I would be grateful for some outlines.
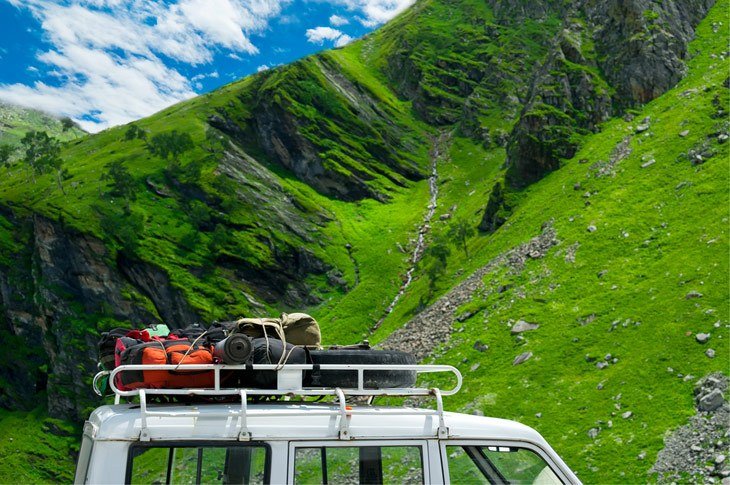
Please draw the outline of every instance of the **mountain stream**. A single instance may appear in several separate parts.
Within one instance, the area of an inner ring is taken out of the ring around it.
[[[429,185],[430,196],[428,206],[421,225],[419,228],[416,243],[409,259],[409,267],[399,290],[385,310],[384,313],[374,326],[372,330],[379,328],[382,323],[393,310],[412,282],[417,265],[423,256],[426,246],[426,236],[430,229],[430,223],[435,213],[437,207],[438,191],[438,161],[442,156],[446,149],[451,134],[447,132],[442,132],[434,141],[430,156],[431,164],[430,168]]]

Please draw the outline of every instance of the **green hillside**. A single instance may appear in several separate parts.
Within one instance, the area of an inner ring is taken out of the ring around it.
[[[42,112],[17,106],[0,103],[0,144],[18,145],[21,138],[26,132],[34,130],[44,131],[57,138],[64,141],[75,139],[82,136],[86,133],[70,120],[64,121]]]
[[[543,223],[551,221],[559,242],[544,258],[528,260],[523,269],[500,266],[484,275],[484,288],[455,312],[469,317],[456,323],[452,338],[436,350],[433,362],[457,365],[466,376],[466,388],[449,403],[456,408],[519,420],[538,429],[587,483],[644,481],[668,430],[680,426],[694,413],[693,387],[698,378],[714,371],[727,372],[730,341],[728,331],[728,144],[717,140],[728,128],[727,64],[715,61],[723,46],[717,45],[710,25],[721,20],[719,4],[700,27],[688,76],[677,87],[633,114],[633,121],[613,120],[604,126],[601,133],[584,139],[582,148],[564,167],[527,189],[509,223],[492,236],[470,241],[473,258],[451,258],[443,286],[488,263],[491,259],[539,234]],[[379,336],[398,326],[417,310],[426,282],[417,281]],[[609,166],[613,150],[626,141],[631,152],[602,177],[598,174]],[[522,335],[523,339],[510,334],[509,326],[521,319],[541,326]],[[524,352],[532,352],[532,359],[514,367],[513,359]],[[650,129],[637,134],[637,124],[649,117]],[[694,340],[698,332],[712,335],[705,345]],[[595,367],[608,353],[612,356],[604,370]],[[483,353],[473,347],[478,340],[490,346]],[[702,153],[703,163],[692,162],[692,153]],[[592,427],[601,430],[595,440],[588,435]],[[705,355],[708,348],[715,350],[714,359]],[[628,420],[621,417],[626,411],[633,413]]]
[[[644,482],[667,433],[694,415],[693,382],[712,371],[727,371],[730,352],[728,329],[728,111],[730,107],[726,34],[727,0],[719,1],[699,23],[711,2],[691,0],[692,15],[671,18],[675,2],[656,3],[637,18],[617,13],[602,27],[604,1],[568,9],[565,2],[542,1],[524,5],[466,0],[422,0],[383,28],[350,45],[257,74],[136,122],[66,142],[61,155],[64,161],[63,194],[54,173],[35,177],[19,161],[0,169],[0,310],[4,327],[0,343],[17,351],[0,356],[0,406],[18,411],[0,413],[0,427],[15,440],[0,442],[0,481],[8,480],[28,453],[46,460],[21,479],[29,481],[69,480],[75,446],[64,436],[99,403],[90,392],[98,334],[109,327],[164,322],[172,327],[242,316],[261,316],[292,310],[311,312],[321,322],[325,343],[351,344],[366,338],[382,346],[412,350],[426,361],[457,365],[465,376],[465,389],[445,402],[449,409],[515,419],[538,429],[585,483]],[[626,70],[627,52],[678,67],[675,73]],[[163,156],[161,136],[190,138],[192,148]],[[509,328],[522,319],[540,327],[514,335]],[[413,278],[389,313],[410,269]],[[112,167],[124,167],[120,183],[113,183]],[[26,436],[48,436],[40,449]],[[616,41],[612,35],[628,29],[635,33]],[[532,355],[518,366],[512,361],[524,352]],[[697,333],[711,334],[706,344],[696,342]],[[459,227],[468,228],[461,243],[455,235]],[[656,46],[635,54],[637,44]],[[424,256],[414,265],[413,252]]]

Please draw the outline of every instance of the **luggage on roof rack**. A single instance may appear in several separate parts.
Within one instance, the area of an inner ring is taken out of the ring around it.
[[[319,328],[315,320],[307,314],[284,314],[278,319],[242,319],[232,322],[213,323],[208,329],[198,324],[162,333],[159,327],[139,330],[115,329],[103,335],[99,345],[100,367],[107,372],[124,365],[125,371],[113,373],[114,388],[121,390],[147,389],[214,388],[214,373],[209,370],[192,370],[191,365],[210,364],[228,364],[227,368],[217,376],[227,388],[278,389],[281,379],[291,379],[291,376],[276,372],[283,364],[311,364],[313,368],[300,372],[301,385],[308,387],[351,388],[375,389],[384,388],[408,388],[416,385],[416,372],[411,369],[399,369],[392,366],[416,364],[415,356],[401,351],[372,350],[367,342],[354,346],[332,347],[328,350],[316,350],[321,347]],[[323,368],[322,364],[359,364],[380,366],[378,370],[371,369],[360,376],[355,368]],[[276,364],[275,369],[253,368],[253,364]],[[172,369],[153,367],[166,364],[175,365]],[[107,384],[104,380],[100,390],[103,394]],[[365,378],[360,384],[359,377]]]

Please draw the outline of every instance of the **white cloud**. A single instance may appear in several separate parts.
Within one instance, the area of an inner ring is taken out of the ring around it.
[[[366,17],[361,22],[368,27],[375,27],[388,21],[412,5],[416,0],[366,0],[362,2],[362,10]]]
[[[73,118],[89,131],[96,131],[151,114],[172,104],[195,95],[194,87],[200,89],[202,78],[218,78],[217,71],[187,80],[176,67],[167,66],[165,59],[170,58],[179,63],[195,65],[211,62],[215,53],[221,50],[234,59],[241,59],[240,55],[259,52],[248,36],[266,29],[270,20],[281,13],[282,6],[291,0],[178,0],[174,3],[163,0],[9,0],[16,8],[29,10],[40,22],[46,39],[52,47],[36,57],[46,66],[45,73],[57,77],[59,85],[37,82],[33,85],[13,84],[0,85],[0,100],[30,106]]]
[[[300,23],[300,19],[296,16],[292,15],[283,15],[278,18],[278,23],[282,25],[292,25]]]
[[[309,29],[306,32],[307,40],[311,43],[322,45],[326,41],[332,41],[335,47],[341,47],[351,42],[353,38],[339,30],[330,27],[320,26],[315,28]]]
[[[262,72],[270,69],[270,67],[269,66],[264,64],[257,67],[257,72]]]
[[[328,3],[339,6],[342,6],[353,12],[357,12],[361,14],[359,20],[364,26],[372,28],[387,22],[413,4],[416,0],[323,0]],[[333,23],[331,25],[338,25]]]
[[[216,70],[212,72],[208,73],[201,73],[194,76],[190,78],[190,81],[194,82],[202,80],[208,78],[212,78],[214,79],[219,78],[219,74]]]
[[[173,32],[178,28],[180,23],[185,27],[190,26],[204,38],[211,42],[233,50],[254,54],[259,51],[250,41],[244,33],[259,30],[266,26],[266,19],[274,14],[279,14],[279,3],[264,0],[242,3],[229,0],[182,0],[170,9],[171,18],[166,19]]]
[[[306,30],[306,34],[307,40],[311,43],[322,44],[325,40],[334,41],[343,35],[341,31],[330,27],[322,26]]]
[[[338,15],[333,15],[329,16],[329,21],[331,25],[336,26],[340,26],[349,24],[349,20],[348,19]]]
[[[76,46],[68,48],[64,54],[52,51],[43,55],[41,61],[54,66],[60,77],[70,80],[58,86],[51,86],[39,81],[30,86],[18,84],[0,87],[0,98],[12,103],[30,106],[54,113],[72,116],[86,129],[95,131],[108,126],[118,125],[162,109],[181,100],[189,98],[195,95],[186,79],[176,71],[166,67],[161,62],[135,56],[127,58],[123,64],[114,55],[100,51]]]
[[[335,46],[337,47],[341,47],[346,45],[352,41],[353,39],[352,37],[346,34],[344,34],[335,40]]]

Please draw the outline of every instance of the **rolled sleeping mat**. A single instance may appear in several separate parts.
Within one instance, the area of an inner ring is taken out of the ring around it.
[[[366,349],[360,350],[344,349],[336,350],[310,350],[312,364],[362,364],[386,366],[391,365],[415,365],[417,362],[414,355],[409,353],[391,350],[378,350]],[[363,384],[366,389],[401,388],[410,388],[415,386],[417,375],[415,370],[387,370],[366,370],[363,374]],[[305,380],[305,386],[316,387],[358,388],[358,374],[356,370],[329,370],[315,369],[308,374]]]
[[[213,355],[219,361],[229,365],[235,365],[244,364],[249,361],[253,353],[254,348],[251,338],[241,333],[236,333],[227,337],[215,344]]]

